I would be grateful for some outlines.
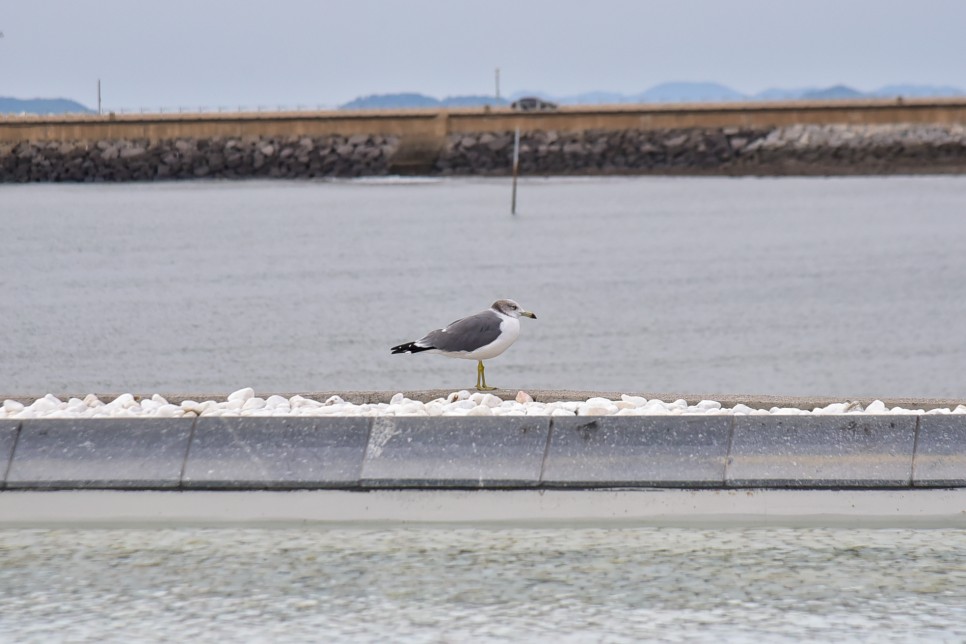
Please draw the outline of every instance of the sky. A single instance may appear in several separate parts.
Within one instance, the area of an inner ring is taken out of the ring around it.
[[[633,94],[668,81],[713,81],[750,94],[772,87],[825,87],[842,83],[864,91],[899,82],[966,88],[966,0],[600,0],[577,2],[570,0],[315,0],[6,0],[0,6],[0,97],[66,97],[94,108],[100,78],[104,109],[335,106],[362,95],[410,91],[438,97],[495,93],[494,69],[500,68],[501,95],[535,90],[558,96],[599,90]]]

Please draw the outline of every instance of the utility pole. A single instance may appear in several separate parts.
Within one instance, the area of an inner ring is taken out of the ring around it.
[[[497,101],[501,100],[500,99],[500,69],[497,67],[495,70],[495,85],[496,91],[495,96]]]
[[[97,111],[98,115],[102,115],[101,91],[101,81],[99,78],[97,81]]]
[[[511,216],[516,214],[517,181],[519,173],[519,160],[520,138],[520,129],[518,126],[515,131],[512,167],[512,185],[511,208]]]

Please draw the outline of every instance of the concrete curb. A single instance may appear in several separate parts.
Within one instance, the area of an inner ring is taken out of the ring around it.
[[[377,529],[402,524],[434,524],[449,529],[456,526],[519,527],[637,526],[686,527],[742,526],[905,528],[966,527],[966,488],[946,489],[858,490],[711,489],[693,490],[659,489],[426,490],[398,489],[359,491],[338,490],[143,492],[108,490],[31,491],[0,493],[0,526],[7,528],[66,528],[171,526],[304,528],[312,523],[355,527],[366,523]]]
[[[879,489],[966,487],[966,415],[769,416],[609,417],[449,417],[309,418],[299,417],[166,419],[0,420],[0,490],[220,490],[323,489],[354,490],[405,489],[548,489],[648,488],[711,489],[764,488],[803,489]]]

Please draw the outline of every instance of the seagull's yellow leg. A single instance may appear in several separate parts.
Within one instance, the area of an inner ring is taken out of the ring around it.
[[[484,366],[482,361],[478,361],[478,377],[477,382],[476,389],[480,391],[484,391],[495,390],[497,387],[488,387],[485,382]]]

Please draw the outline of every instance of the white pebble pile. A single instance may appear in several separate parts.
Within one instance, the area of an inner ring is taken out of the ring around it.
[[[715,401],[703,400],[693,406],[681,399],[670,402],[622,394],[619,400],[593,398],[583,401],[536,402],[524,391],[519,392],[514,400],[504,400],[492,394],[462,390],[425,403],[407,398],[401,393],[395,394],[389,403],[353,404],[335,395],[323,402],[296,395],[289,398],[273,394],[267,398],[257,397],[251,387],[231,393],[224,402],[187,400],[174,405],[158,394],[140,401],[127,392],[106,403],[93,394],[63,401],[49,394],[27,405],[13,400],[5,400],[0,408],[0,419],[73,418],[137,418],[312,416],[602,416],[681,415],[916,414],[966,414],[966,405],[925,411],[921,409],[889,408],[877,399],[864,408],[859,402],[843,402],[809,410],[780,407],[757,409],[741,404],[728,408]]]

